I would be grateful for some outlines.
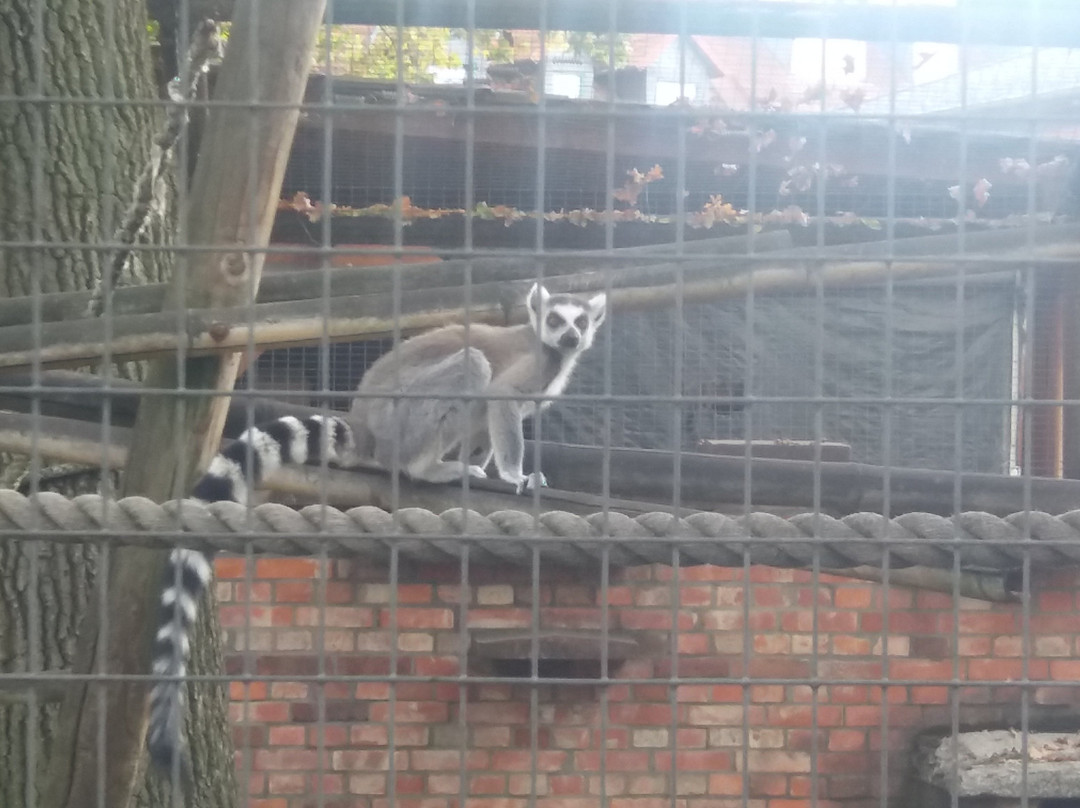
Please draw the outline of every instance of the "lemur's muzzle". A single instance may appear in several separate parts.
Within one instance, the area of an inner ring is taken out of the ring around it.
[[[561,336],[559,340],[559,347],[565,349],[574,349],[578,347],[580,343],[580,335],[575,331],[568,331]]]

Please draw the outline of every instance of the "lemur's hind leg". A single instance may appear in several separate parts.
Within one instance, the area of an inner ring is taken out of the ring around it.
[[[445,460],[446,456],[471,442],[474,426],[484,406],[484,402],[456,399],[452,396],[481,394],[487,387],[491,378],[491,366],[480,350],[468,347],[430,366],[413,370],[404,378],[398,392],[411,397],[368,406],[368,424],[374,437],[376,462],[386,468],[393,468],[394,460],[411,478],[431,482],[447,482],[477,473],[466,460]]]

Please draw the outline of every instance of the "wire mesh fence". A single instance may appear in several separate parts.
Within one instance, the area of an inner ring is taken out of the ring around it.
[[[663,0],[494,2],[179,2],[17,0],[0,21],[10,52],[0,52],[0,453],[0,805],[306,808],[759,808],[1080,804],[1078,545],[1075,320],[1077,16],[1067,3],[812,3]]]

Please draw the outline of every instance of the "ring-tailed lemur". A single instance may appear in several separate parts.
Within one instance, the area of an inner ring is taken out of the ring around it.
[[[208,503],[223,501],[248,502],[249,489],[280,467],[321,461],[345,466],[359,459],[372,459],[389,468],[392,464],[395,440],[399,441],[399,464],[414,478],[434,482],[447,482],[469,473],[480,477],[493,455],[500,477],[521,489],[526,483],[543,482],[523,473],[523,420],[534,413],[535,402],[507,399],[461,403],[449,398],[357,399],[348,419],[315,415],[304,419],[289,416],[248,430],[217,456],[192,491],[192,498]],[[530,324],[510,327],[473,326],[450,325],[407,340],[372,365],[358,389],[365,393],[440,395],[558,396],[564,389],[579,358],[591,345],[607,311],[604,294],[587,299],[569,295],[552,295],[536,283],[527,296]],[[148,742],[152,760],[167,771],[178,756],[184,772],[190,771],[183,747],[184,678],[189,651],[189,633],[195,619],[199,599],[212,580],[211,557],[199,550],[173,549],[167,565],[153,654],[153,673],[166,679],[155,684],[151,692]],[[486,456],[481,464],[468,465],[468,457],[478,448]],[[464,460],[445,460],[456,449]]]
[[[349,418],[357,433],[358,450],[386,469],[396,464],[414,479],[439,483],[462,478],[466,474],[486,479],[486,467],[493,456],[499,477],[518,489],[543,482],[542,475],[523,474],[524,443],[522,421],[535,412],[535,401],[506,398],[485,401],[483,396],[558,396],[563,392],[581,355],[591,346],[606,313],[606,294],[589,298],[566,294],[550,294],[541,284],[534,284],[526,299],[530,323],[518,326],[450,325],[410,338],[376,361],[366,372],[357,391],[363,394],[384,394],[386,398],[360,397],[354,399]],[[453,395],[481,396],[471,401],[452,399]],[[470,465],[470,458],[478,452],[483,460]],[[410,398],[392,400],[394,394],[409,394]],[[552,403],[550,399],[541,403],[542,410]]]
[[[199,599],[212,580],[212,556],[197,550],[177,548],[170,552],[161,596],[158,626],[153,649],[153,674],[168,678],[155,684],[151,690],[148,745],[153,762],[168,772],[177,756],[185,777],[190,773],[183,743],[184,681],[189,650],[189,633],[195,620]],[[207,503],[222,501],[248,502],[249,485],[256,486],[269,474],[283,466],[318,462],[324,455],[328,462],[343,465],[354,457],[352,429],[341,418],[315,415],[302,419],[290,416],[281,418],[265,426],[248,429],[234,442],[213,459],[208,470],[194,487],[191,498]]]

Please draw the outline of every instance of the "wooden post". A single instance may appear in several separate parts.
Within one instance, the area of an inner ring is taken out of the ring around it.
[[[242,247],[259,248],[267,244],[299,111],[288,107],[250,108],[252,101],[277,105],[301,103],[325,0],[246,0],[238,1],[226,56],[215,91],[215,100],[236,102],[236,107],[215,107],[205,130],[186,213],[190,244],[223,246],[222,253],[196,253],[175,273],[176,281],[166,298],[166,307],[229,307],[245,304],[258,288],[264,256],[240,251]],[[103,699],[94,698],[86,683],[71,684],[61,707],[61,724],[43,772],[42,804],[48,808],[73,808],[92,803],[103,789],[105,806],[128,806],[143,755],[146,717],[145,682],[110,682]],[[123,493],[138,494],[160,501],[184,494],[194,475],[215,453],[229,399],[220,396],[197,399],[145,396],[139,407]],[[94,670],[99,640],[108,645],[102,655],[111,674],[148,674],[150,641],[156,610],[149,607],[161,585],[164,553],[127,548],[113,552],[108,584],[108,637],[100,638],[99,614],[93,609],[83,622],[74,670],[83,674]],[[210,356],[185,361],[182,370],[175,356],[152,362],[147,382],[150,388],[176,389],[181,378],[186,389],[232,390],[240,354],[220,359]],[[104,783],[97,775],[100,722],[105,722]]]

